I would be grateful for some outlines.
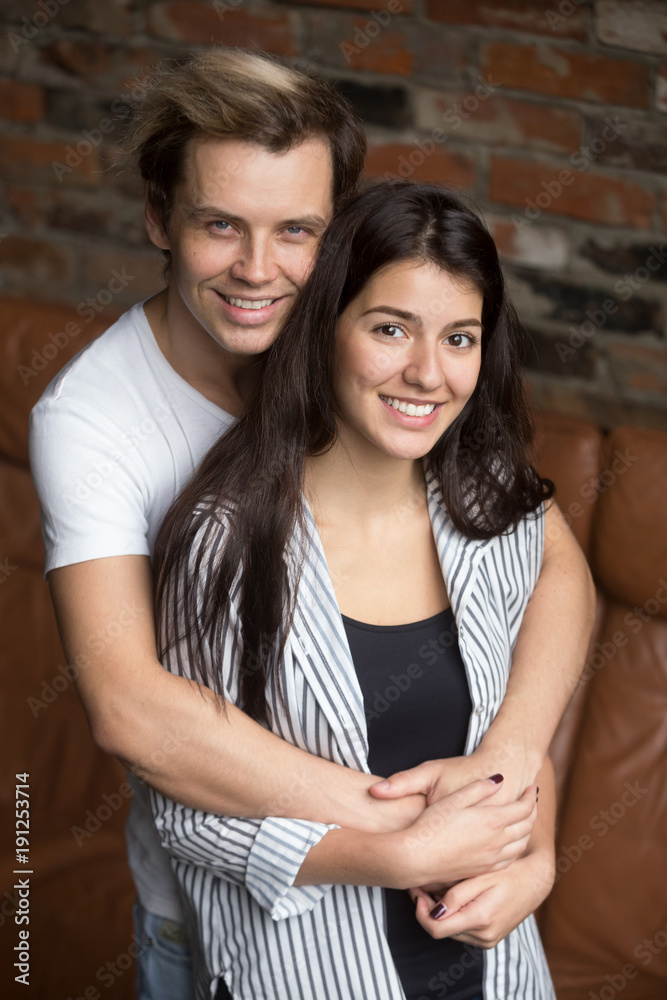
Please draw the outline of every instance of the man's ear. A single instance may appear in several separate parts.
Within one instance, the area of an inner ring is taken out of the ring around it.
[[[145,220],[146,230],[150,240],[157,247],[163,250],[170,250],[170,241],[163,227],[162,221],[158,213],[148,198],[146,198],[145,207]]]

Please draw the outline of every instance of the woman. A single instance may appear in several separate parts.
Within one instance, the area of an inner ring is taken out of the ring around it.
[[[387,774],[430,758],[472,752],[502,701],[514,639],[541,566],[544,502],[552,494],[525,457],[531,427],[521,390],[518,356],[520,329],[507,297],[495,247],[481,221],[446,191],[424,185],[382,184],[365,193],[338,216],[325,235],[313,276],[270,352],[248,412],[215,447],[164,523],[159,550],[158,605],[168,669],[193,675],[291,742],[354,768]],[[403,831],[372,835],[299,820],[239,820],[196,812],[152,792],[155,820],[164,845],[172,854],[196,938],[199,997],[210,997],[220,975],[235,998],[418,998],[423,996],[553,998],[550,980],[532,917],[485,954],[446,937],[434,905],[443,885],[490,876],[524,854],[536,819],[534,787],[509,805],[492,805],[497,776],[473,783],[425,810]]]

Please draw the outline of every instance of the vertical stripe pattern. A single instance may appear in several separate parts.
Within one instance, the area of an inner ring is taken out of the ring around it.
[[[160,839],[170,854],[184,899],[194,942],[198,1000],[214,997],[218,977],[222,975],[236,1000],[405,1000],[384,935],[382,889],[356,886],[293,886],[293,881],[308,851],[332,828],[324,824],[271,817],[261,821],[218,816],[187,808],[151,790],[151,803]],[[544,542],[544,515],[526,519],[510,534],[483,541],[465,539],[451,524],[436,480],[427,478],[429,511],[442,568],[456,621],[473,704],[466,752],[473,752],[495,716],[504,695],[513,650],[525,607],[539,576]],[[294,619],[281,664],[285,708],[272,681],[268,685],[269,725],[278,735],[304,749],[355,769],[367,771],[367,736],[363,700],[318,532],[312,517],[308,516],[306,559],[299,582]],[[533,916],[529,918],[496,947],[485,953],[484,1000],[556,1000]],[[238,700],[238,622],[235,605],[238,587],[231,596],[230,624],[223,637],[224,690],[232,703]],[[200,539],[210,554],[210,565],[224,542],[225,520],[204,522]],[[188,676],[188,648],[173,648],[164,664],[168,670]],[[179,581],[173,582],[173,614],[179,608]]]

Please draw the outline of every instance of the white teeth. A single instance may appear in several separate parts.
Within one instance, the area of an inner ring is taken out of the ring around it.
[[[435,408],[436,404],[422,404],[418,405],[405,402],[393,397],[381,396],[382,399],[389,405],[407,415],[420,417],[431,414]]]
[[[223,296],[229,304],[244,309],[257,310],[265,307],[269,305],[274,301],[273,299],[253,300],[248,300],[240,298],[228,296]]]

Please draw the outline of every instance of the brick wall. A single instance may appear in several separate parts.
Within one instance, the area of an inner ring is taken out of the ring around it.
[[[0,291],[96,309],[123,307],[160,286],[160,263],[144,236],[141,191],[136,179],[113,168],[117,143],[145,74],[155,64],[214,42],[262,48],[313,67],[337,82],[365,120],[370,140],[369,177],[397,176],[440,181],[464,190],[488,220],[504,254],[516,304],[533,338],[526,364],[536,401],[545,407],[591,418],[610,427],[622,421],[667,428],[667,179],[667,5],[661,0],[402,0],[104,0],[3,0],[0,27],[0,165],[4,197],[0,217]]]

